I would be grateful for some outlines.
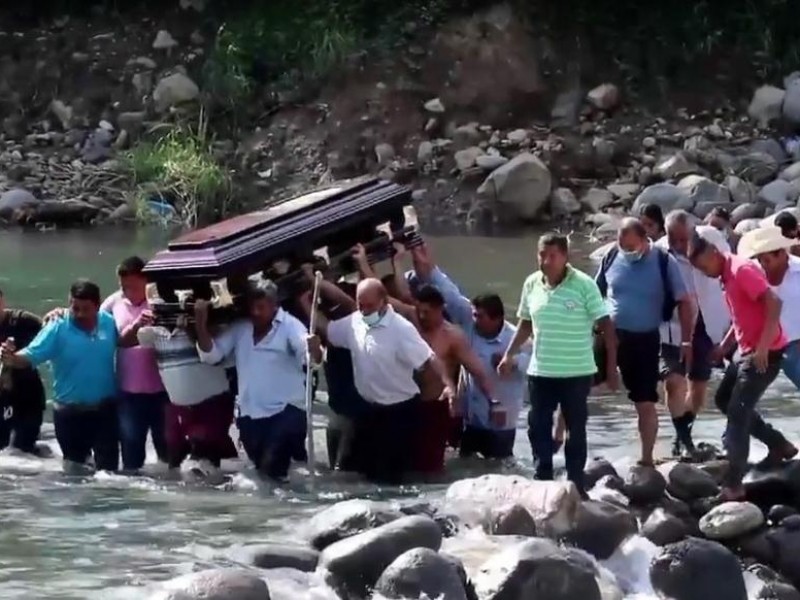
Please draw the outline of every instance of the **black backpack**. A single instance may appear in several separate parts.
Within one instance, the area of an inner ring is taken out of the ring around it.
[[[652,247],[652,251],[658,252],[659,265],[664,292],[664,300],[662,308],[662,321],[667,322],[671,320],[677,306],[677,302],[672,287],[668,272],[669,264],[669,254],[661,248],[656,247]],[[619,248],[615,245],[603,256],[596,281],[601,293],[604,298],[607,296],[607,290],[608,286],[606,278],[606,273],[617,256],[619,252]]]

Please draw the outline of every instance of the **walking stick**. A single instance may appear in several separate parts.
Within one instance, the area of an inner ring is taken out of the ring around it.
[[[306,395],[307,431],[307,446],[308,462],[310,469],[312,487],[313,487],[316,474],[315,464],[314,430],[313,415],[313,409],[314,391],[312,386],[313,380],[312,360],[310,349],[307,349],[306,360]],[[314,335],[316,328],[316,316],[319,294],[320,283],[322,279],[322,274],[317,270],[314,275],[314,282],[310,315],[309,331],[310,335]]]

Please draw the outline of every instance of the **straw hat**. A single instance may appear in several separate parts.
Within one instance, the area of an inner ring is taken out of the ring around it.
[[[779,227],[768,227],[758,228],[743,235],[739,242],[737,254],[747,259],[751,259],[761,254],[782,250],[788,250],[796,245],[800,244],[800,240],[786,238]]]

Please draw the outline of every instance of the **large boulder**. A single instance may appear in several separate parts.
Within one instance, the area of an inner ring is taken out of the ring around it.
[[[267,584],[255,574],[241,569],[211,569],[178,577],[165,583],[155,595],[151,596],[150,600],[271,600]]]
[[[552,188],[552,177],[548,168],[541,160],[529,153],[521,153],[492,172],[477,190],[478,196],[487,202],[496,204],[507,216],[525,220],[532,220],[539,216],[545,207]]]
[[[530,600],[539,598],[545,600],[601,600],[601,595],[594,570],[587,567],[587,563],[549,540],[543,539],[532,539],[506,549],[496,554],[484,564],[474,579],[475,587],[479,597],[483,600]]]
[[[564,538],[566,542],[588,552],[600,560],[608,559],[624,540],[637,533],[638,528],[636,519],[628,510],[608,503],[589,500],[582,503],[579,509],[574,527]]]
[[[688,536],[691,532],[689,527],[685,521],[659,507],[653,510],[642,526],[641,534],[655,544],[659,546],[663,546],[681,541]]]
[[[691,173],[697,170],[697,167],[691,162],[684,153],[680,152],[672,156],[667,157],[662,160],[655,166],[654,173],[665,179],[674,179]]]
[[[316,569],[319,559],[319,552],[306,547],[283,544],[276,544],[267,543],[263,544],[254,544],[246,546],[241,550],[244,562],[253,566],[263,569],[291,568],[304,572],[312,572]]]
[[[673,600],[707,600],[711,599],[740,600],[748,600],[744,580],[737,557],[724,546],[712,541],[694,538],[687,539],[664,547],[659,555],[653,559],[650,568],[650,576],[653,587],[661,598],[669,598]]]
[[[733,539],[751,532],[762,526],[765,520],[763,514],[759,508],[753,504],[746,502],[726,502],[714,508],[700,519],[699,526],[702,533],[710,539],[725,540]]]
[[[423,516],[406,516],[382,526],[339,541],[325,548],[321,555],[320,566],[327,572],[330,585],[345,594],[351,593],[360,596],[364,596],[390,564],[402,554],[414,548],[427,548],[438,551],[441,545],[442,535],[440,528],[431,518]]]
[[[493,474],[455,482],[448,488],[444,504],[466,522],[481,523],[489,516],[492,508],[510,504],[518,504],[529,512],[535,521],[537,530],[541,535],[556,536],[566,533],[572,528],[578,507],[581,501],[577,488],[571,482],[537,481],[518,476]]]
[[[676,498],[689,502],[699,498],[714,496],[718,493],[719,488],[713,477],[691,464],[679,462],[671,462],[660,466],[659,471],[667,481],[667,491]]]
[[[3,192],[0,196],[0,218],[9,218],[17,210],[33,209],[40,204],[40,200],[27,190],[16,188]]]
[[[786,90],[786,94],[783,101],[782,110],[783,119],[789,124],[794,127],[800,126],[800,78],[794,78],[789,84]]]
[[[536,526],[532,516],[526,509],[518,504],[511,504],[492,509],[487,529],[487,533],[495,535],[511,535],[532,537],[536,536]]]
[[[737,156],[734,167],[735,171],[734,175],[758,185],[764,185],[775,177],[778,171],[780,164],[776,158],[767,152],[750,152],[738,157]]]
[[[747,112],[751,118],[757,122],[760,127],[765,128],[772,122],[781,118],[783,104],[786,93],[783,89],[768,85],[763,85],[755,91]]]
[[[796,587],[800,587],[800,523],[796,522],[797,516],[784,519],[782,525],[767,532],[767,538],[774,552],[772,565]]]
[[[637,504],[644,505],[656,502],[662,498],[666,489],[666,481],[659,471],[652,467],[638,464],[632,466],[625,476],[623,486],[621,491],[629,498],[632,503]]]
[[[733,202],[739,204],[752,203],[756,201],[757,195],[757,191],[754,185],[734,175],[729,175],[724,178],[723,185],[729,190]]]
[[[365,531],[393,521],[401,517],[403,513],[387,504],[366,500],[356,499],[338,503],[318,513],[310,520],[308,537],[312,546],[318,550],[322,550],[330,544]]]
[[[467,600],[465,589],[456,566],[433,550],[426,548],[416,548],[403,553],[387,567],[375,585],[375,592],[381,596],[390,599],[420,598],[424,594],[429,598],[436,598],[440,600]]]
[[[686,192],[693,206],[699,203],[718,203],[727,204],[731,202],[731,195],[729,190],[725,187],[716,183],[709,178],[694,174],[685,176],[678,182],[677,187]]]
[[[162,78],[157,84],[153,93],[153,98],[157,112],[165,112],[171,108],[178,105],[196,100],[200,94],[200,90],[193,80],[183,73],[175,73]]]
[[[631,212],[635,215],[640,214],[642,208],[648,204],[654,204],[660,207],[664,214],[675,209],[692,210],[693,206],[693,202],[686,191],[670,183],[658,183],[647,187],[639,194],[634,203]]]
[[[777,179],[765,185],[759,192],[757,199],[775,208],[782,208],[797,200],[795,187],[789,182],[781,179]]]

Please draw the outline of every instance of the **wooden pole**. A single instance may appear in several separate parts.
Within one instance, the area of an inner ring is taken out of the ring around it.
[[[315,458],[313,407],[314,397],[312,359],[310,351],[307,348],[306,361],[306,388],[307,444],[308,463],[310,471],[312,488],[313,488],[316,475]],[[316,315],[319,298],[319,290],[322,279],[322,274],[317,270],[314,275],[314,282],[310,315],[309,331],[310,335],[314,335],[316,328]]]

